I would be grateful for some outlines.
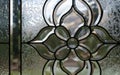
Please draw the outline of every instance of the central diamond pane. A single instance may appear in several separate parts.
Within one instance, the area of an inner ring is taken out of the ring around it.
[[[76,48],[78,45],[78,40],[74,38],[70,38],[67,43],[69,48]]]

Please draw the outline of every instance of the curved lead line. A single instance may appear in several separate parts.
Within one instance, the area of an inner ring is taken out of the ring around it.
[[[59,23],[61,26],[63,22],[65,17],[69,15],[72,11],[73,7],[71,7],[70,10],[63,15],[62,16]]]
[[[100,65],[98,61],[95,62],[99,65],[98,66],[100,71],[100,75],[102,75],[102,70]]]
[[[80,10],[78,10],[74,8],[74,9],[76,12],[77,13],[81,16],[84,21],[84,25],[88,25],[87,24],[86,21],[87,23],[86,19],[83,14],[78,11]],[[80,27],[79,26],[79,28],[80,28]]]
[[[98,7],[99,15],[96,22],[95,21],[95,25],[98,25],[100,23],[103,16],[103,10],[101,5],[98,0],[95,0]]]
[[[47,71],[45,69],[47,65],[48,67],[49,63],[52,63],[52,71],[49,72],[53,74],[49,74],[52,75],[54,75],[53,67],[55,62],[55,60],[50,61],[49,59],[45,64],[43,68],[42,75],[46,75],[45,71]]]
[[[58,3],[55,7],[53,13],[53,20],[54,24],[58,26],[59,25],[61,24],[60,21],[63,15],[67,13],[69,13],[70,9],[71,11],[72,5],[72,0],[62,0],[59,2]]]
[[[43,6],[42,12],[43,18],[46,24],[48,25],[50,24],[46,22],[48,21],[46,20],[44,12],[46,3],[47,3],[47,0],[46,0]]]
[[[94,14],[93,8],[91,6],[90,2],[95,0],[89,0],[91,1],[87,0],[81,0],[87,3],[86,4],[90,7],[89,8],[91,11],[92,16],[91,14],[92,19],[90,25],[92,26],[93,25],[95,20],[93,19],[95,19]]]
[[[109,51],[107,51],[106,55],[105,55],[102,57],[98,59],[99,58],[92,58],[89,60],[94,61],[100,61],[107,57],[110,52],[116,47],[118,46],[115,44],[110,48],[109,47]],[[97,54],[97,51],[96,52]],[[95,54],[95,53],[94,52],[94,54]]]
[[[89,69],[88,72],[88,74],[86,75],[92,75],[92,66],[90,61],[86,61],[88,69]]]
[[[88,7],[89,15],[89,19],[87,24],[89,27],[92,23],[93,17],[92,9],[91,8],[85,0],[77,0],[80,1],[82,3],[84,3],[82,4],[86,6],[87,9]],[[76,2],[74,2],[74,7],[80,14],[84,14],[85,13],[81,13],[83,12],[79,10],[76,4]],[[85,16],[84,17],[85,19]]]
[[[97,67],[99,70],[99,74],[96,75],[102,75],[102,70],[98,61],[90,61],[91,65],[91,70],[92,68],[91,73],[91,75],[94,75],[95,74],[94,69],[95,68]],[[95,63],[96,65],[94,68]]]
[[[65,69],[63,65],[62,61],[60,61],[60,67],[64,73],[65,72],[67,75],[70,75],[70,72]]]
[[[45,68],[47,64],[49,61],[48,59],[47,61],[43,67],[42,71],[42,75],[46,75],[43,73],[45,72]]]
[[[54,26],[55,26],[53,22],[53,12],[55,7],[59,1],[62,1],[60,0],[46,0],[46,1],[43,7],[43,17],[45,21],[47,24],[47,25]]]

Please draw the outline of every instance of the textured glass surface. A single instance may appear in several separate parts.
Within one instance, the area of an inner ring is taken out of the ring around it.
[[[46,61],[42,58],[41,58],[37,52],[37,51],[34,50],[34,48],[28,45],[23,45],[22,50],[22,75],[42,75],[42,69],[44,65],[42,64],[45,64]]]
[[[9,46],[4,44],[0,44],[0,75],[8,75],[9,71]]]
[[[23,42],[24,41],[28,41],[35,37],[39,31],[41,29],[47,25],[45,24],[42,16],[42,8],[45,1],[46,0],[22,0],[22,31],[23,29],[22,34],[23,34],[22,37]]]
[[[103,14],[103,18],[100,24],[101,26],[105,27],[113,38],[119,41],[120,41],[120,1],[118,0],[99,0],[99,1],[101,4],[104,11]]]
[[[9,0],[0,0],[0,42],[8,42],[9,38],[9,31],[8,33],[9,29]]]
[[[120,60],[116,60],[120,58],[119,54],[120,46],[120,26],[119,28],[120,20],[119,22],[120,17],[119,16],[120,12],[119,8],[120,2],[119,0],[61,0],[29,0],[22,0],[22,39],[23,43],[22,56],[23,61],[22,62],[22,70],[24,75],[27,73],[34,74],[38,73],[44,75],[109,75],[110,72],[113,75],[118,75],[120,74],[119,70]],[[35,71],[31,71],[32,68],[40,69],[40,71],[36,70]]]

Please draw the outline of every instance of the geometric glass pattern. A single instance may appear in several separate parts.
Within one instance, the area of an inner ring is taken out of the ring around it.
[[[47,25],[40,30],[34,38],[24,43],[30,46],[34,49],[35,49],[38,54],[43,58],[47,60],[47,61],[44,65],[43,69],[42,70],[42,75],[58,75],[57,70],[61,70],[59,71],[63,73],[63,75],[79,75],[83,74],[88,75],[94,75],[96,71],[98,71],[97,75],[102,75],[102,72],[101,67],[99,63],[99,61],[105,58],[110,52],[112,50],[119,44],[119,41],[118,41],[111,37],[107,30],[103,27],[98,24],[101,22],[103,15],[103,10],[101,5],[98,0],[62,0],[64,1],[58,0],[46,0],[44,3],[42,10],[42,13],[43,19]]]

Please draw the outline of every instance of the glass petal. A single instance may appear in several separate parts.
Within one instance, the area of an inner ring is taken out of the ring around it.
[[[65,27],[59,26],[61,27],[57,27],[55,32],[56,34],[60,39],[67,40],[70,38],[70,35],[68,31]]]
[[[84,40],[80,41],[80,45],[84,46],[85,47],[92,53],[96,51],[98,47],[99,48],[102,44],[102,42],[93,34],[92,34]],[[94,43],[93,44],[93,42],[94,42]]]
[[[96,27],[92,27],[93,31],[92,33],[93,33],[98,36],[100,40],[106,43],[111,43],[116,42],[114,40],[105,29],[99,26],[94,26]]]
[[[54,26],[53,19],[53,14],[55,6],[59,3],[60,0],[46,0],[46,2],[44,8],[44,15],[43,15],[45,19],[45,21],[49,24],[47,25]]]
[[[79,46],[80,47],[76,48],[75,53],[76,51],[77,56],[82,60],[88,60],[90,58],[91,54],[90,53],[86,48]]]
[[[75,50],[71,51],[71,52],[67,58],[61,61],[61,67],[63,71],[70,75],[75,75],[84,68],[84,61],[81,61],[76,55],[74,51]]]
[[[99,47],[99,50],[98,48],[96,52],[92,54],[92,56],[91,60],[101,60],[106,57],[111,50],[117,45],[114,44],[103,44],[103,45]]]
[[[61,21],[62,16],[68,12],[69,12],[69,11],[71,8],[72,4],[72,0],[61,0],[61,2],[57,5],[54,15],[55,24],[58,25],[60,24],[60,19]]]
[[[77,40],[81,40],[89,36],[90,35],[90,31],[89,27],[85,26],[81,27],[80,27],[77,32],[76,31],[75,37],[79,39]]]
[[[45,45],[41,44],[31,44],[31,47],[32,45],[39,54],[41,56],[46,59],[54,59],[54,54],[51,52],[49,50]]]
[[[66,46],[67,47],[63,47],[57,50],[55,54],[56,58],[60,60],[62,60],[66,58],[70,52],[70,49]]]
[[[55,34],[52,34],[44,43],[49,49],[51,52],[54,52],[59,48],[65,45],[66,43],[62,40],[58,38]]]
[[[76,75],[91,75],[91,70],[92,72],[91,66],[92,68],[90,61],[86,61],[85,64],[85,65],[82,71],[81,71]]]
[[[77,13],[76,9],[75,11],[73,7],[70,12],[62,17],[62,26],[64,26],[69,32],[72,37],[74,36],[76,32],[80,27],[84,25],[84,20],[83,16],[82,16],[78,13]]]
[[[38,43],[39,42],[40,43],[45,41],[50,35],[54,33],[54,27],[46,27],[42,29],[38,34],[32,41],[33,42]]]
[[[43,70],[43,75],[54,75],[53,71],[54,61],[50,61],[46,62],[46,63]]]

